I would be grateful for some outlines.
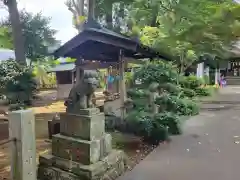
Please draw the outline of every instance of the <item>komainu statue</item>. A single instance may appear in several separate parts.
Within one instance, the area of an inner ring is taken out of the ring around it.
[[[77,110],[83,109],[92,108],[96,106],[96,104],[93,100],[94,93],[98,86],[99,85],[98,74],[96,71],[90,71],[88,72],[84,72],[83,76],[80,82],[78,82],[74,85],[69,94],[68,98],[65,102],[64,104],[67,108],[66,111],[69,112],[73,112],[77,113],[79,111]]]

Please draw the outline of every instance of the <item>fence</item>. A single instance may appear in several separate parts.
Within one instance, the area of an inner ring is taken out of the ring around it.
[[[16,143],[16,139],[7,139],[9,140],[4,140],[0,141],[0,159],[1,157],[0,164],[0,180],[10,180],[10,152],[9,154],[10,147],[9,147],[11,143]]]
[[[22,110],[20,111],[14,111],[10,113],[9,114],[9,140],[2,141],[0,144],[0,147],[4,145],[9,144],[9,148],[11,152],[11,180],[36,180],[36,151],[35,128],[35,120],[34,113],[30,110]]]
[[[38,89],[41,90],[46,90],[57,89],[57,84],[46,84],[42,85],[42,84],[38,86]]]

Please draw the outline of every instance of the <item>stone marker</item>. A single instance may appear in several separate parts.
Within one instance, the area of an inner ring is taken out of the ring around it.
[[[125,156],[122,151],[117,151],[112,149],[112,138],[110,134],[105,133],[105,118],[104,114],[100,112],[98,108],[94,107],[94,103],[89,102],[95,90],[96,79],[94,79],[94,75],[87,74],[83,79],[81,84],[85,87],[85,91],[91,89],[90,93],[85,92],[83,90],[78,91],[79,86],[75,86],[70,94],[68,99],[65,104],[67,106],[66,113],[60,116],[60,134],[53,135],[52,140],[52,153],[43,155],[39,157],[38,179],[43,180],[103,180],[116,177],[122,174],[125,168],[124,160]]]
[[[12,111],[9,115],[9,133],[10,139],[14,139],[17,141],[12,141],[11,144],[11,179],[14,180],[36,180],[36,151],[35,128],[35,119],[34,114],[32,110],[20,110],[18,111]]]

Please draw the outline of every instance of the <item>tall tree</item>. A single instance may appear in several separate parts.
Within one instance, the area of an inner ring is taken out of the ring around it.
[[[83,25],[87,18],[91,18],[95,19],[95,0],[66,0],[66,2],[65,3],[68,8],[68,10],[72,12],[73,16],[73,20],[75,28],[80,32],[82,31]]]
[[[73,23],[76,29],[80,32],[82,31],[83,24],[86,18],[86,11],[84,9],[85,5],[85,1],[83,0],[66,0],[66,2],[65,3],[68,9],[73,15]]]
[[[189,66],[195,58],[204,53],[209,53],[221,57],[227,54],[226,47],[230,45],[232,41],[237,39],[239,30],[239,17],[240,13],[239,9],[239,5],[229,0],[225,1],[204,0],[200,1],[196,0],[176,1],[159,0],[153,1],[141,0],[137,0],[132,4],[130,18],[133,24],[132,34],[136,34],[140,35],[144,43],[173,55],[173,57],[179,65],[182,71]]]
[[[98,0],[97,2],[96,0],[95,16],[98,21],[104,26],[117,32],[120,32],[125,30],[128,22],[126,17],[128,16],[129,10],[134,0]]]
[[[25,38],[24,45],[24,51],[26,56],[31,62],[36,61],[43,60],[49,53],[48,54],[49,47],[53,46],[58,43],[54,36],[56,32],[56,30],[52,29],[49,24],[50,22],[50,18],[46,17],[45,17],[40,13],[35,14],[24,11],[20,11],[20,22],[22,29],[23,34]],[[3,20],[2,25],[11,27],[11,22],[10,18]]]
[[[17,0],[2,0],[3,4],[7,6],[11,23],[12,27],[11,25],[13,36],[14,47],[15,53],[16,61],[23,65],[26,65],[26,60],[24,48],[24,38],[22,33],[21,22],[20,24],[19,14],[17,6]]]
[[[95,8],[96,0],[87,0],[87,14],[88,18],[96,19],[95,18]]]

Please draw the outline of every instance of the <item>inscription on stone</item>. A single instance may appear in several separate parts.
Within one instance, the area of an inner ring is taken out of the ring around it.
[[[43,173],[44,180],[54,180],[56,177],[56,172],[52,171],[54,170],[49,169],[45,169]]]
[[[62,180],[78,180],[76,176],[73,175],[68,173],[59,172],[58,176],[59,175],[58,177],[60,177],[57,179]]]
[[[45,167],[43,174],[43,180],[79,180],[76,176],[67,172],[59,171],[61,170],[55,170],[57,171],[50,169],[46,169]]]

